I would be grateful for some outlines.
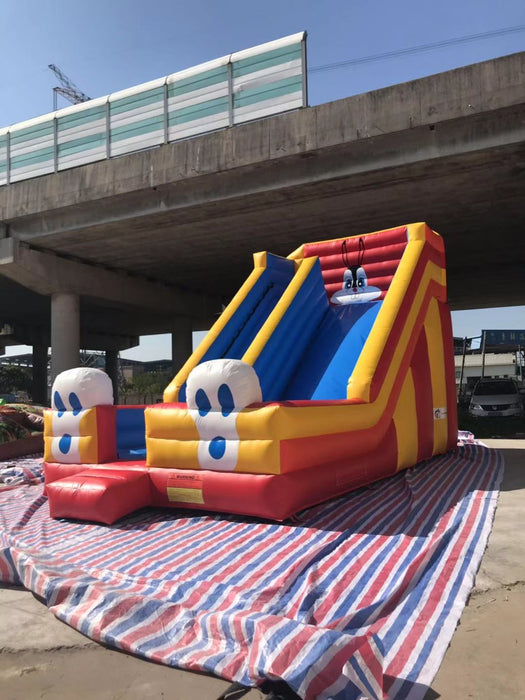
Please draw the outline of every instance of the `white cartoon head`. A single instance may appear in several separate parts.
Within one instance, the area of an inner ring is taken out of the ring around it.
[[[90,368],[76,368],[60,373],[55,379],[52,389],[52,436],[51,453],[56,461],[62,463],[81,463],[80,446],[80,422],[86,410],[101,405],[113,405],[113,390],[111,381],[108,375],[101,370]]]
[[[188,376],[186,393],[188,409],[193,417],[199,433],[198,460],[201,468],[219,471],[233,471],[237,465],[239,445],[239,439],[236,423],[238,413],[248,405],[262,400],[262,392],[256,372],[251,366],[239,360],[221,359],[206,362],[199,365]]]
[[[342,244],[342,254],[343,260],[347,268],[344,273],[342,288],[333,294],[331,298],[332,303],[340,305],[368,302],[379,298],[381,294],[381,290],[377,287],[368,285],[368,281],[366,273],[362,265],[364,254],[364,241],[360,237],[357,265],[351,265],[348,254],[346,240]]]
[[[70,411],[74,413],[99,405],[113,405],[113,389],[111,380],[105,372],[92,368],[81,367],[64,371],[57,376],[52,386],[52,407],[59,412]]]

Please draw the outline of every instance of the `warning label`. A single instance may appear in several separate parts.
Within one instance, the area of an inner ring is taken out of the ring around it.
[[[204,504],[202,489],[188,489],[172,488],[168,486],[167,491],[168,498],[170,502],[193,503],[200,504]]]
[[[190,474],[192,475],[176,475],[168,477],[167,488],[167,495],[170,502],[204,504],[202,477],[199,475]]]

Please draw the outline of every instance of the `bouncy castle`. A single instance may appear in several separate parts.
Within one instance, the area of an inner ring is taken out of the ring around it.
[[[102,371],[87,369],[70,370],[58,376],[53,387],[52,408],[45,415],[45,473],[51,515],[111,523],[126,514],[144,506],[166,506],[226,512],[282,520],[307,507],[391,475],[457,446],[457,422],[452,330],[447,300],[444,245],[441,237],[422,222],[353,237],[304,244],[285,258],[264,252],[255,254],[253,271],[202,342],[164,392],[164,403],[150,406],[114,406],[110,380]]]

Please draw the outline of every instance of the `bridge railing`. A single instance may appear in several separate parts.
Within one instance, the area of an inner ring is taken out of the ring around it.
[[[306,59],[306,33],[302,32],[282,39],[229,55],[141,85],[73,106],[0,130],[0,186],[6,184],[149,148],[297,108],[307,106]]]

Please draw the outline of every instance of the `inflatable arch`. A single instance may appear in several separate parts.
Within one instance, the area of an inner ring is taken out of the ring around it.
[[[46,487],[52,516],[80,518],[110,523],[127,513],[147,505],[197,508],[282,520],[304,508],[382,478],[455,447],[457,439],[456,395],[451,324],[447,303],[444,247],[442,238],[422,222],[349,238],[304,244],[285,259],[265,252],[254,255],[254,270],[202,342],[164,392],[164,403],[152,406],[113,406],[108,377],[95,370],[71,370],[58,376],[53,389],[53,408],[45,416]]]

